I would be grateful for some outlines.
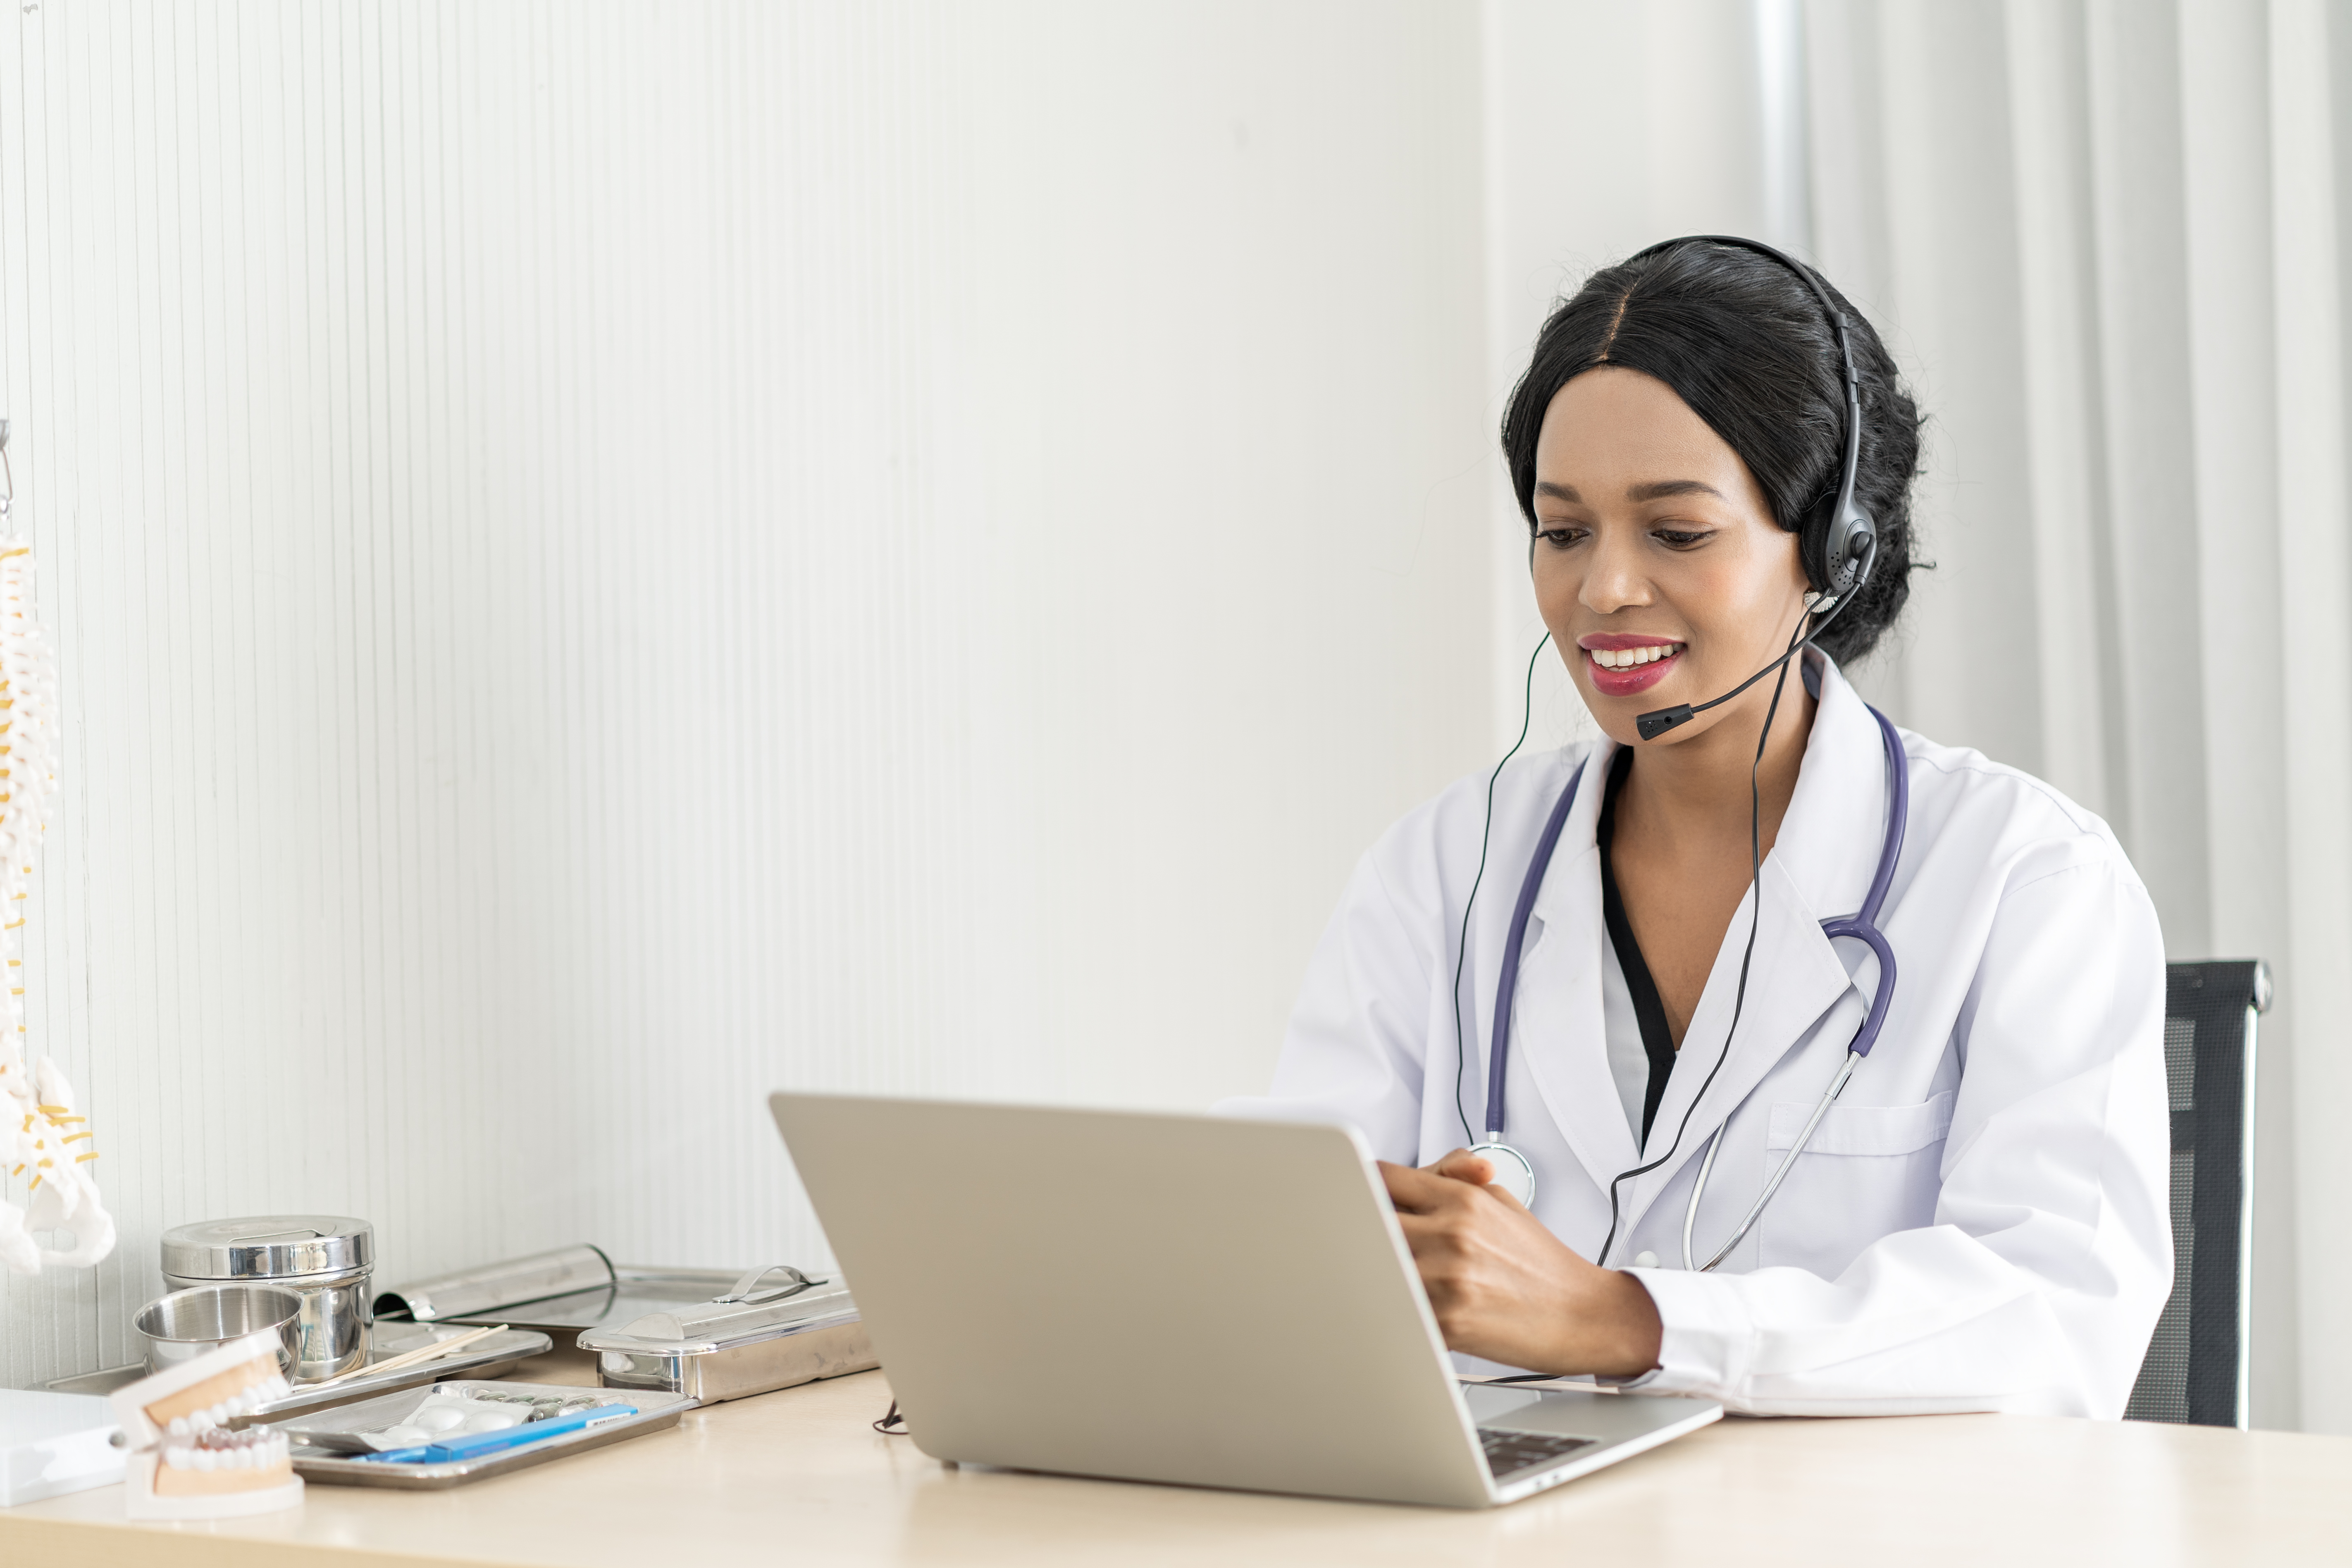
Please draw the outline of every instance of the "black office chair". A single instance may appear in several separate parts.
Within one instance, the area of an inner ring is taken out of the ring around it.
[[[2245,1428],[2249,1415],[2249,1311],[2253,1178],[2252,1146],[2257,1020],[2272,1000],[2269,971],[2260,960],[2168,963],[2164,1042],[2171,1109],[2171,1214],[2176,1256],[2175,1286],[2159,1319],[2125,1414],[2125,1418]]]

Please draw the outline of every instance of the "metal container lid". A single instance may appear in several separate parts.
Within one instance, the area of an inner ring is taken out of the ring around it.
[[[371,1269],[373,1260],[373,1228],[367,1221],[342,1216],[272,1215],[205,1222],[174,1227],[163,1235],[162,1267],[166,1275],[183,1279],[217,1280],[244,1279],[270,1280]]]
[[[686,1311],[657,1312],[642,1316],[620,1328],[590,1330],[577,1336],[579,1350],[676,1355],[710,1354],[741,1345],[859,1321],[861,1316],[845,1281],[810,1281],[788,1293],[760,1292],[758,1300],[719,1300]]]

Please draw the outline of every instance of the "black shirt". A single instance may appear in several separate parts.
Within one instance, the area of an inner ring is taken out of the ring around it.
[[[1630,994],[1650,1070],[1643,1108],[1639,1141],[1644,1144],[1674,1068],[1676,1053],[1669,1025],[1654,981],[1633,932],[1613,871],[1612,853],[1615,803],[1634,755],[1631,747],[1620,748],[1611,765],[1596,831],[1600,858],[1604,923]]]

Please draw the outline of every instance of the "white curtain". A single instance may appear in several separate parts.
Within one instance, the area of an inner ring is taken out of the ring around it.
[[[2254,1305],[2255,1423],[2352,1432],[2352,1337],[2342,1333],[2352,1278],[2339,1238],[2352,1226],[2352,1144],[2332,1123],[2352,1093],[2352,565],[2346,495],[2345,217],[2352,215],[2352,14],[2300,0],[1677,0],[1644,6],[1489,4],[1490,382],[1500,396],[1552,291],[1653,238],[1722,226],[1811,253],[1885,332],[1930,417],[1918,514],[1927,560],[1902,630],[1857,676],[1903,723],[2042,775],[2112,822],[2156,897],[2172,957],[2261,956],[2273,967],[2278,999],[2261,1033]],[[1512,727],[1533,620],[1517,545],[1498,552],[1497,666]],[[1556,689],[1538,713],[1568,723]]]
[[[2345,782],[2352,768],[2352,568],[2347,568],[2341,213],[2352,166],[2352,19],[2313,0],[1880,4],[1813,0],[1805,14],[1814,254],[1893,336],[1933,420],[1920,517],[1935,573],[1921,575],[1907,632],[1865,680],[1907,723],[2041,774],[2111,821],[2152,889],[2173,957],[2261,956],[2273,966],[2278,1001],[2262,1031],[2254,1344],[2259,1423],[2352,1431],[2352,1348],[2339,1331],[2348,1277],[2337,1242],[2352,1215],[2352,1157],[2326,1118],[2352,1089],[2352,846]]]

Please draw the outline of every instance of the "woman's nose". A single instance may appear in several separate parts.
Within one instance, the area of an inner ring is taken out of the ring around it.
[[[1647,605],[1650,601],[1649,584],[1638,563],[1636,542],[1625,531],[1602,528],[1597,531],[1580,593],[1580,602],[1597,615],[1607,616],[1622,609]]]

